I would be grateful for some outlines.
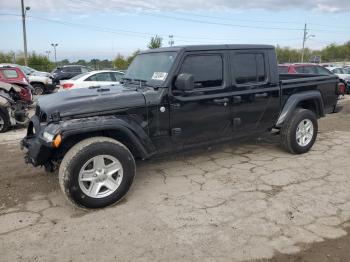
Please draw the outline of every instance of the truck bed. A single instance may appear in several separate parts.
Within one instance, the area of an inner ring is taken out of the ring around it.
[[[334,108],[337,104],[338,96],[336,92],[339,81],[338,76],[334,75],[325,76],[325,75],[299,74],[279,74],[281,90],[281,100],[282,108],[288,97],[296,93],[315,90],[320,92],[323,102],[325,110],[325,113],[333,112]]]

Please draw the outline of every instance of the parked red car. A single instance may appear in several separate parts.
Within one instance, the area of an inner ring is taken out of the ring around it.
[[[1,67],[0,70],[0,81],[7,83],[14,84],[20,86],[21,88],[20,96],[22,101],[26,103],[31,104],[33,101],[32,93],[33,89],[29,83],[25,75],[19,68],[13,67]]]
[[[297,64],[279,64],[278,69],[280,74],[298,74],[296,73],[302,74],[306,74],[325,75],[333,75],[333,73],[321,66],[314,64],[303,63]]]

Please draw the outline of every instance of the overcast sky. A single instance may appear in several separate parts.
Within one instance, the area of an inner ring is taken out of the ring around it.
[[[174,35],[175,45],[196,44],[249,43],[259,43],[286,46],[301,48],[304,23],[308,25],[309,33],[316,36],[310,38],[307,42],[308,47],[318,49],[332,43],[342,43],[350,40],[350,28],[349,24],[350,10],[350,0],[335,0],[331,1],[321,0],[251,0],[247,1],[237,0],[178,0],[174,1],[154,0],[54,0],[25,0],[25,4],[32,9],[28,11],[27,26],[28,49],[45,55],[45,51],[52,51],[51,43],[58,43],[57,54],[59,59],[67,58],[73,61],[81,58],[88,59],[97,58],[102,59],[107,58],[112,59],[118,52],[127,55],[137,49],[145,49],[151,36],[157,34],[163,37],[164,46],[168,45],[168,35]],[[0,51],[23,50],[22,31],[20,13],[20,0],[0,0],[0,33],[1,37],[0,46]]]

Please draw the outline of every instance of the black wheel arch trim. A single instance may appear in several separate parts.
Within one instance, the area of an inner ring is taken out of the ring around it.
[[[312,91],[307,91],[291,95],[288,99],[283,107],[276,124],[276,127],[280,128],[285,122],[289,120],[293,113],[300,103],[307,101],[314,101],[317,108],[316,107],[318,117],[322,117],[325,116],[325,112],[324,105],[321,93],[319,91],[315,90],[310,90]]]
[[[141,126],[136,123],[131,119],[127,117],[104,116],[106,117],[95,117],[79,119],[70,120],[66,121],[61,124],[57,125],[55,133],[60,133],[62,136],[62,143],[70,137],[75,135],[84,134],[101,131],[107,131],[111,132],[116,131],[120,132],[128,138],[132,143],[135,147],[142,158],[144,159],[148,158],[156,153],[156,149],[154,145],[146,133]]]

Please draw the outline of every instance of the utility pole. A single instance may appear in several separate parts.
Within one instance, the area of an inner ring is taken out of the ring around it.
[[[55,63],[57,66],[57,59],[56,52],[56,48],[58,45],[58,43],[51,43],[52,47],[53,45],[54,51]]]
[[[170,46],[172,47],[174,44],[173,35],[169,35],[169,43],[168,41],[169,45]]]
[[[22,26],[23,32],[24,50],[24,59],[26,67],[27,65],[27,47],[26,30],[26,20],[25,22],[26,16],[26,12],[30,10],[30,6],[24,7],[24,0],[21,0],[21,4],[22,18]]]
[[[307,27],[307,24],[305,23],[304,27],[303,40],[302,49],[301,62],[304,62],[304,56],[305,48],[305,44],[308,39],[312,37],[315,37],[315,35],[311,34],[313,35],[309,35]]]

